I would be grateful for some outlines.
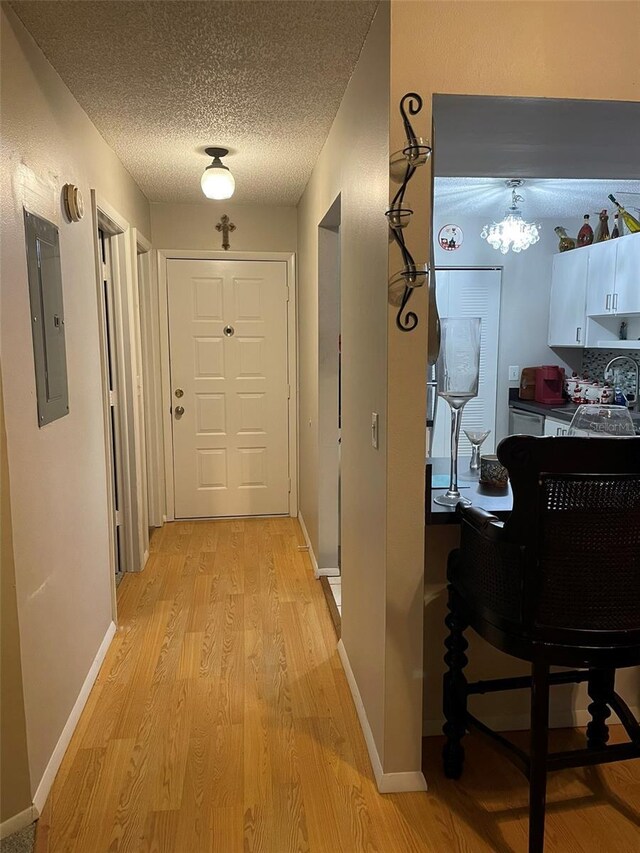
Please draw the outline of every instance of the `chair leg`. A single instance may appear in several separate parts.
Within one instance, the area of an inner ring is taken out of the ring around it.
[[[445,641],[447,651],[444,660],[448,668],[443,680],[443,711],[446,722],[443,728],[446,740],[442,753],[444,773],[447,778],[458,779],[462,774],[464,759],[464,748],[461,743],[466,731],[467,697],[467,681],[463,671],[468,661],[465,651],[469,647],[463,632],[469,626],[455,610],[455,594],[449,586],[448,604],[449,612],[445,620],[449,635]]]
[[[529,772],[530,789],[529,794],[529,853],[542,853],[544,846],[544,834],[546,799],[547,756],[548,752],[549,686],[549,668],[548,664],[534,660],[532,671],[530,767]]]
[[[605,721],[612,715],[608,703],[614,690],[615,674],[615,669],[591,670],[589,674],[588,687],[588,693],[592,701],[588,707],[591,719],[587,727],[587,744],[590,749],[601,749],[607,744],[609,737],[609,729]]]

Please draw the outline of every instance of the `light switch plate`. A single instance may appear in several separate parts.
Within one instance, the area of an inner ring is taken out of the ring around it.
[[[378,413],[372,412],[371,423],[371,443],[373,448],[378,450]]]
[[[519,366],[515,365],[510,365],[508,368],[508,377],[509,381],[518,381],[520,377],[520,370]]]

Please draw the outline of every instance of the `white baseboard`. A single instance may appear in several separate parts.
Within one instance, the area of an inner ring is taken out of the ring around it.
[[[487,717],[481,717],[482,722],[494,730],[504,732],[530,730],[530,714],[516,714]],[[587,725],[591,718],[586,709],[565,709],[550,712],[549,728],[564,728],[583,727]],[[424,736],[428,737],[442,735],[443,719],[425,721],[423,728]],[[630,707],[634,716],[638,717],[640,709],[636,707]],[[608,721],[609,726],[618,720],[613,714]]]
[[[298,520],[301,527],[306,544],[308,548],[308,551],[316,579],[320,576],[320,572],[318,565],[304,520],[302,513],[298,510]]]
[[[41,814],[52,785],[88,697],[93,686],[112,639],[116,631],[115,623],[111,622],[102,641],[83,684],[79,694],[65,725],[34,795],[34,806],[38,813]]]
[[[423,791],[427,790],[426,781],[421,771],[415,771],[384,773],[377,748],[355,677],[352,670],[344,644],[341,639],[337,645],[338,651],[354,702],[367,747],[379,793],[389,793]]]
[[[316,573],[316,577],[341,577],[340,568],[319,568]]]
[[[0,824],[0,840],[5,838],[29,826],[39,817],[39,813],[35,806],[31,805],[26,809],[14,816],[6,820]]]

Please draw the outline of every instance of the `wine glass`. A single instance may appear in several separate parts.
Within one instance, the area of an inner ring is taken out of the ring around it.
[[[475,472],[480,470],[480,447],[492,430],[479,431],[464,429],[464,432],[471,445],[472,453],[469,468],[470,470]]]
[[[627,407],[618,405],[588,404],[577,407],[568,430],[568,436],[601,437],[634,436],[635,432],[633,421]]]
[[[437,365],[437,394],[446,400],[451,409],[451,454],[449,487],[445,493],[434,498],[435,503],[446,506],[454,506],[459,502],[470,504],[469,500],[462,497],[458,488],[458,473],[457,469],[460,420],[463,408],[469,400],[477,396],[479,377],[481,318],[443,318],[440,322],[441,339]]]

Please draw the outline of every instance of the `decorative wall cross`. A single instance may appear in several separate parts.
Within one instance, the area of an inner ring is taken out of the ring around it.
[[[222,245],[222,249],[227,250],[230,248],[229,237],[230,232],[237,230],[235,224],[231,223],[228,214],[223,214],[219,223],[215,225],[217,231],[222,233],[223,240]]]

